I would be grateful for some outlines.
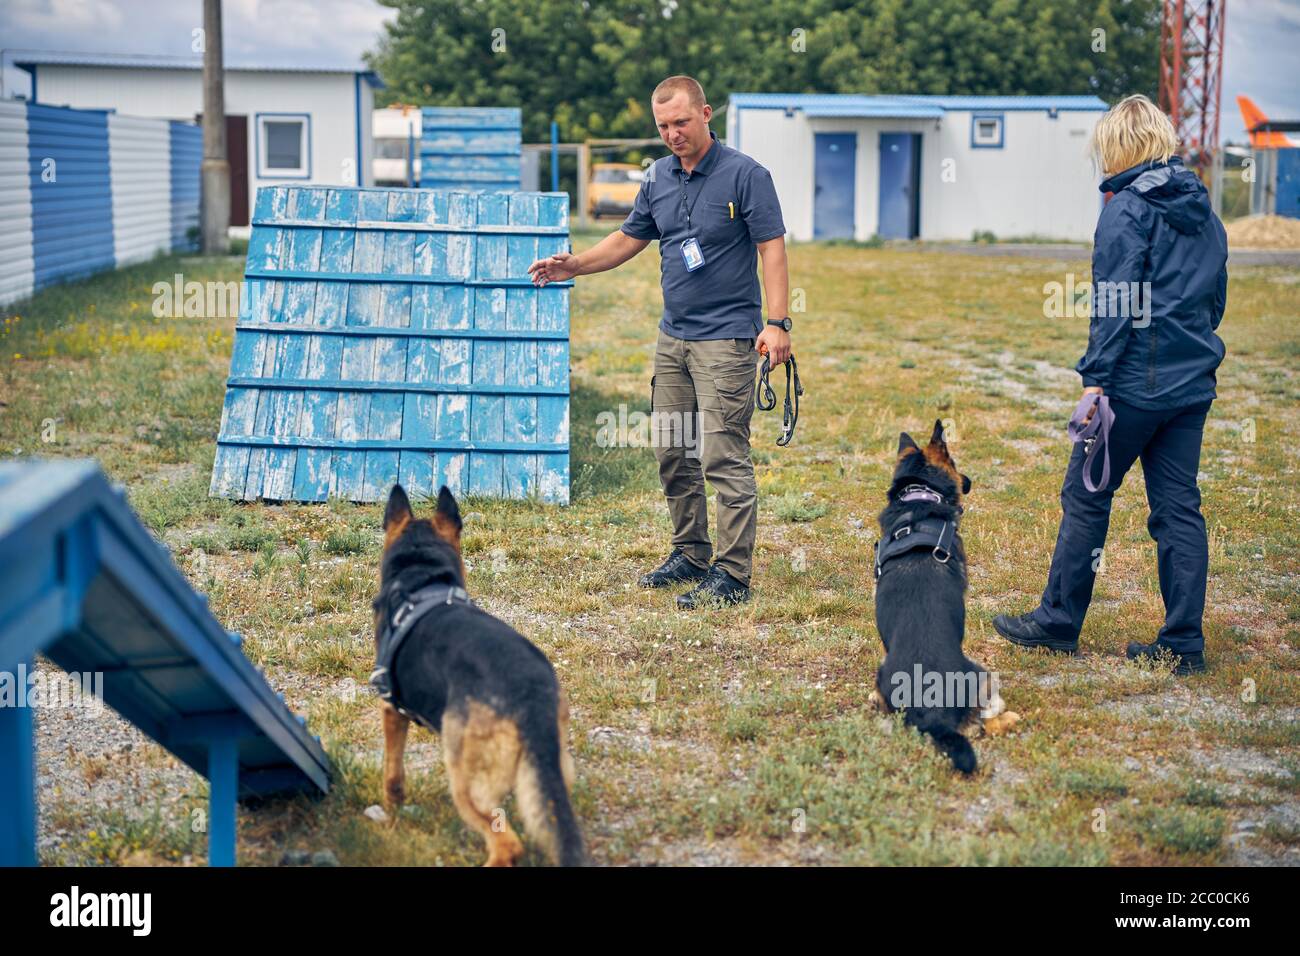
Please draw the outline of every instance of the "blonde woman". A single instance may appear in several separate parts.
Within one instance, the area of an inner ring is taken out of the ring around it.
[[[1216,371],[1226,352],[1216,332],[1226,307],[1226,235],[1200,180],[1175,156],[1176,136],[1170,120],[1147,98],[1133,95],[1108,110],[1095,129],[1092,146],[1105,178],[1099,189],[1112,195],[1101,212],[1094,239],[1092,313],[1087,351],[1078,364],[1084,395],[1071,427],[1076,439],[1061,494],[1063,515],[1041,605],[1023,616],[997,615],[995,629],[1014,644],[1074,653],[1092,594],[1097,563],[1106,539],[1113,496],[1130,467],[1140,458],[1150,510],[1148,529],[1156,543],[1160,587],[1166,613],[1164,625],[1150,643],[1130,642],[1127,657],[1165,660],[1181,675],[1205,670],[1202,624],[1209,554],[1197,480],[1204,423],[1215,395]]]

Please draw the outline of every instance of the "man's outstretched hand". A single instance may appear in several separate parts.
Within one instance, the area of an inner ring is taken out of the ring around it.
[[[579,272],[578,256],[567,252],[561,252],[544,259],[540,259],[532,263],[527,270],[535,285],[541,287],[550,282],[566,281],[574,278]]]

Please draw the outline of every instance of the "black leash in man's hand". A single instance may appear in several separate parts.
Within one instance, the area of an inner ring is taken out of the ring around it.
[[[786,446],[792,438],[799,414],[799,397],[804,393],[793,353],[786,362],[786,389],[783,412],[782,435],[775,443],[779,446]],[[776,404],[776,394],[770,383],[769,378],[771,369],[770,357],[765,352],[755,387],[755,404],[760,411],[768,411],[774,409]]]

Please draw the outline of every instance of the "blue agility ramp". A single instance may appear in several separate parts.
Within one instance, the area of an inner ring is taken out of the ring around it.
[[[210,491],[213,496],[244,500],[379,501],[399,479],[412,495],[431,496],[445,483],[454,493],[569,502],[569,282],[535,288],[526,273],[530,262],[568,248],[568,194],[291,187],[259,189],[247,260],[245,293],[235,336]]]
[[[329,763],[325,752],[240,650],[239,637],[225,631],[176,567],[165,547],[152,538],[94,461],[0,462],[0,681],[30,672],[37,651],[73,675],[101,674],[104,701],[210,782],[209,863],[234,865],[237,799],[296,792],[323,793],[329,789]],[[0,865],[34,865],[36,816],[32,709],[13,699],[0,708]]]
[[[448,190],[519,190],[521,185],[522,157],[521,109],[514,108],[424,107],[421,114],[419,185],[425,189]]]

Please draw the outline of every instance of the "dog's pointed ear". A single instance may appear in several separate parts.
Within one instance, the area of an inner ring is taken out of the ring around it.
[[[453,494],[447,486],[443,485],[440,490],[437,501],[436,513],[443,518],[458,532],[462,529],[463,525],[461,516],[457,502]]]
[[[944,436],[944,429],[942,420],[936,420],[934,428],[929,443],[931,445],[945,445]]]
[[[911,437],[910,435],[905,433],[900,433],[898,449],[897,453],[900,458],[907,454],[917,451],[919,451],[919,447]]]
[[[413,516],[410,501],[401,484],[395,484],[390,492],[383,519],[383,528],[387,530],[410,521]]]
[[[962,495],[969,494],[972,484],[971,480],[967,475],[961,474]]]

